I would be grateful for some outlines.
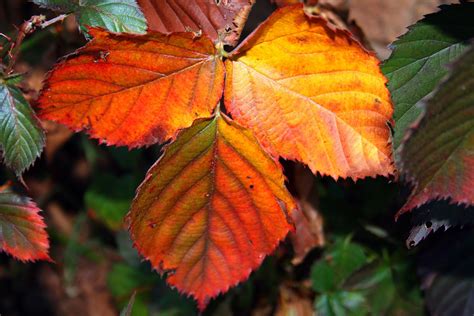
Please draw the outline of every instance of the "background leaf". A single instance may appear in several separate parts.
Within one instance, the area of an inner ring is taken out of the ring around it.
[[[77,17],[81,28],[87,32],[87,26],[100,27],[107,29],[110,31],[119,33],[121,32],[142,34],[146,32],[147,28],[147,24],[144,16],[137,4],[136,0],[74,0],[32,0],[34,3],[47,8],[65,13],[74,13]]]
[[[413,226],[407,239],[406,243],[409,248],[416,246],[430,234],[442,229],[445,231],[450,228],[460,226],[470,225],[474,224],[474,207],[466,207],[453,205],[446,201],[436,201],[426,204],[414,212],[411,219]]]
[[[461,231],[452,231],[451,233],[443,234],[443,238],[437,241],[434,245],[427,249],[421,254],[419,262],[419,272],[423,280],[423,285],[426,295],[426,303],[430,312],[432,315],[455,316],[471,316],[474,312],[474,272],[472,268],[474,264],[474,231],[472,229]]]
[[[177,287],[179,291],[192,295],[198,302],[199,307],[202,311],[211,298],[248,278],[251,271],[260,265],[266,255],[271,253],[292,227],[288,222],[288,214],[296,207],[285,187],[281,166],[266,155],[250,132],[242,128],[220,114],[210,120],[200,120],[180,134],[175,142],[166,147],[164,155],[149,171],[144,182],[140,187],[129,214],[131,236],[139,252],[160,272],[170,272],[167,279],[169,284]]]
[[[23,261],[46,260],[51,260],[48,254],[49,243],[43,219],[39,214],[39,209],[29,198],[18,195],[8,189],[4,189],[0,194],[0,245],[1,249],[16,258]]]
[[[456,62],[449,77],[430,98],[426,100],[424,116],[403,145],[401,152],[402,172],[415,186],[414,191],[400,212],[408,211],[433,199],[449,199],[454,203],[474,204],[474,63],[474,46]]]
[[[221,41],[227,45],[236,45],[251,8],[255,0],[236,0],[214,1],[190,0],[138,0],[139,3],[148,21],[150,29],[164,33],[181,32],[187,31],[200,32],[208,36],[215,42]]]
[[[389,80],[388,84],[395,107],[394,117],[395,123],[395,130],[393,142],[394,149],[398,150],[408,129],[417,119],[423,110],[416,104],[434,90],[441,80],[449,71],[447,65],[461,55],[469,47],[469,39],[474,38],[474,20],[470,17],[474,16],[474,3],[465,3],[447,6],[441,6],[440,12],[428,15],[422,20],[410,27],[410,31],[393,43],[393,51],[390,57],[381,68]]]
[[[93,217],[105,223],[111,230],[117,230],[123,226],[125,216],[129,208],[135,192],[135,189],[138,183],[132,176],[119,177],[104,173],[100,173],[93,179],[95,180],[91,185],[85,195],[85,202],[86,206]]]
[[[313,172],[338,178],[351,177],[355,179],[379,175],[389,175],[393,171],[390,146],[390,132],[387,123],[392,115],[392,107],[388,91],[385,85],[386,79],[380,72],[378,60],[342,31],[332,32],[324,20],[308,17],[299,4],[278,9],[233,52],[230,60],[226,61],[226,75],[225,106],[235,120],[253,131],[263,146],[275,156],[300,161],[308,165]]]
[[[7,84],[0,79],[0,145],[3,152],[3,158],[6,165],[12,168],[18,176],[35,162],[41,153],[45,144],[45,135],[35,114],[19,89],[13,86]]]

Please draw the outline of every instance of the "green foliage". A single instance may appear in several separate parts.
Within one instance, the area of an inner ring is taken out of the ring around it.
[[[461,55],[469,47],[469,40],[474,37],[474,2],[448,6],[442,6],[440,12],[428,16],[411,27],[409,31],[393,44],[393,53],[383,66],[383,71],[389,80],[388,86],[391,92],[395,108],[394,118],[395,122],[394,149],[398,149],[408,128],[416,121],[422,110],[416,105],[419,101],[432,92],[441,80],[448,72],[448,68],[444,67]]]
[[[133,304],[134,306],[135,300],[136,292],[134,292],[129,301],[126,307],[121,311],[120,316],[132,316]]]
[[[137,182],[132,175],[127,175],[120,177],[107,173],[99,172],[94,177],[93,181],[85,195],[85,202],[86,206],[96,219],[105,223],[107,227],[113,230],[116,230],[123,226],[123,221],[134,195]]]
[[[4,162],[15,171],[18,176],[29,167],[30,167],[42,152],[45,142],[45,136],[43,131],[35,114],[19,89],[11,84],[17,83],[18,76],[9,81],[0,79],[0,141]]]
[[[315,307],[319,315],[339,316],[344,315],[394,315],[400,313],[410,315],[416,315],[421,314],[419,306],[420,297],[418,291],[412,291],[410,298],[406,288],[400,288],[397,284],[397,271],[401,272],[402,278],[406,278],[407,272],[405,258],[390,257],[385,253],[381,258],[375,253],[368,255],[369,251],[359,244],[353,243],[348,237],[344,241],[336,241],[328,250],[324,260],[317,262],[313,265],[311,276],[313,287],[319,294],[316,298]]]
[[[34,3],[47,8],[65,13],[74,13],[77,17],[82,29],[87,32],[87,26],[100,27],[107,29],[113,32],[141,33],[145,33],[147,28],[147,24],[144,16],[135,0],[76,0],[72,1],[66,0],[32,0]]]

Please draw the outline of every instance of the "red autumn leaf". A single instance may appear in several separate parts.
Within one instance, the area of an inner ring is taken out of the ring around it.
[[[455,204],[474,205],[474,83],[472,79],[474,75],[474,47],[472,47],[452,66],[452,70],[445,82],[441,84],[431,97],[424,100],[423,105],[425,111],[410,132],[401,147],[400,159],[402,172],[415,186],[411,196],[398,215],[420,206],[432,200],[449,200]]]
[[[40,116],[44,119],[50,119],[64,124],[76,130],[87,129],[92,138],[97,138],[110,145],[126,145],[130,147],[137,147],[173,139],[179,129],[189,127],[196,118],[210,116],[222,95],[224,72],[222,61],[216,56],[214,45],[207,37],[194,38],[191,33],[180,33],[169,35],[150,33],[146,35],[114,34],[98,29],[90,29],[93,40],[74,55],[58,65],[47,80],[46,86],[39,100]]]
[[[251,8],[255,0],[137,0],[144,14],[147,19],[150,29],[164,33],[191,31],[196,32],[201,31],[215,42],[221,41],[227,45],[235,45],[239,39],[241,31],[246,21]]]
[[[43,219],[39,214],[40,209],[28,198],[14,193],[8,189],[4,189],[0,193],[0,248],[18,259],[23,261],[46,260],[51,260],[48,254],[49,243],[47,234],[45,230],[46,225],[44,224]]]
[[[144,182],[140,187],[129,214],[130,232],[138,250],[158,271],[170,271],[167,281],[181,292],[193,295],[202,311],[210,299],[248,277],[251,271],[260,265],[264,257],[272,251],[292,227],[288,222],[287,212],[292,213],[294,202],[284,186],[284,179],[281,166],[269,157],[260,147],[251,133],[220,115],[212,119],[199,121],[179,135],[176,141],[167,147],[163,156],[149,171]]]
[[[379,61],[371,54],[367,52],[345,32],[329,30],[324,19],[307,17],[299,4],[279,9],[265,22],[230,56],[231,60],[226,61],[227,77],[224,103],[234,119],[254,132],[259,140],[273,155],[300,161],[308,165],[314,173],[318,172],[335,178],[342,177],[362,178],[367,176],[388,175],[393,172],[390,144],[390,131],[387,124],[393,111],[388,90],[385,85],[386,81],[379,68]]]

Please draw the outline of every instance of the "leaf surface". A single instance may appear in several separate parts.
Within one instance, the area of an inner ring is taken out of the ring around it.
[[[79,1],[63,0],[32,0],[34,3],[47,8],[65,13],[74,13],[78,19],[81,28],[87,31],[87,26],[100,27],[105,28],[113,32],[141,33],[145,33],[147,29],[147,24],[144,16],[135,0],[83,0]]]
[[[48,254],[49,243],[43,219],[39,214],[40,210],[29,198],[15,194],[8,189],[4,189],[0,194],[0,243],[2,250],[23,261],[46,260],[51,260]]]
[[[471,316],[474,312],[474,271],[472,268],[474,264],[474,229],[467,229],[460,231],[454,231],[447,233],[424,251],[420,254],[418,262],[419,271],[424,289],[426,306],[431,315],[456,316]]]
[[[450,204],[446,201],[436,201],[426,204],[414,213],[411,219],[412,225],[409,236],[406,241],[407,248],[411,248],[417,246],[421,241],[427,238],[430,234],[442,229],[445,231],[453,227],[461,227],[474,224],[474,206],[466,207]]]
[[[294,202],[284,186],[284,178],[281,167],[262,150],[251,133],[221,115],[212,119],[199,121],[179,135],[176,141],[167,147],[163,156],[149,171],[144,182],[140,187],[129,214],[130,232],[138,251],[152,263],[153,267],[161,272],[170,271],[167,281],[181,292],[193,295],[202,311],[210,299],[247,278],[252,270],[260,265],[264,257],[272,251],[293,226],[288,221],[289,214],[294,208]]]
[[[318,172],[335,178],[342,177],[362,178],[368,176],[387,175],[393,172],[389,142],[390,132],[387,124],[392,114],[392,107],[388,91],[385,86],[386,80],[379,70],[378,60],[342,31],[334,32],[328,29],[325,20],[306,16],[300,4],[279,9],[248,38],[231,56],[232,61],[226,61],[227,77],[225,92],[225,104],[234,119],[254,132],[262,145],[274,155],[306,163],[314,173]]]
[[[452,203],[474,204],[474,47],[457,61],[447,81],[443,83],[430,99],[426,100],[425,112],[421,120],[401,148],[401,171],[415,186],[412,195],[402,209],[402,213],[417,207],[431,200],[442,199],[450,199]]]
[[[472,17],[474,13],[474,3],[465,3],[461,5],[442,6],[441,11],[427,16],[422,20],[410,27],[410,31],[393,43],[393,51],[390,57],[381,68],[389,80],[388,86],[392,96],[395,107],[394,116],[395,123],[394,144],[394,149],[398,150],[408,129],[418,118],[423,110],[416,104],[422,99],[432,92],[449,71],[447,65],[461,55],[469,46],[469,39],[474,38],[474,21]]]
[[[46,82],[46,86],[38,100],[42,118],[57,121],[77,130],[87,129],[92,138],[97,138],[110,145],[126,145],[130,147],[137,147],[173,139],[179,129],[189,127],[196,118],[210,117],[222,94],[224,77],[224,67],[222,61],[215,56],[215,48],[211,41],[204,37],[196,38],[190,33],[179,33],[167,36],[153,32],[143,36],[124,34],[111,34],[99,29],[91,29],[92,41],[73,56],[56,66]]]
[[[33,163],[40,155],[45,144],[45,135],[35,114],[19,89],[6,83],[2,83],[0,78],[0,147],[3,152],[3,158],[6,165],[12,168],[18,176],[29,167],[33,164]]]
[[[253,4],[256,0],[225,0],[219,1],[211,0],[138,0],[139,3],[147,19],[150,29],[164,33],[181,32],[189,31],[200,32],[208,36],[215,42],[221,41],[227,45],[235,45],[240,37],[240,34]]]

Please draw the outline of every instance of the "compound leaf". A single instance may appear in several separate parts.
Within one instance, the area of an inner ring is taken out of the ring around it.
[[[33,163],[40,155],[45,144],[45,135],[35,114],[19,89],[6,83],[2,83],[0,78],[0,146],[3,153],[4,162],[15,171],[18,176],[29,167],[33,164]]]
[[[173,139],[179,129],[189,127],[197,117],[210,117],[222,94],[224,77],[224,67],[222,62],[215,54],[215,48],[211,41],[205,37],[196,38],[190,33],[177,33],[169,36],[157,33],[150,33],[143,36],[127,34],[112,34],[99,29],[91,29],[90,33],[94,38],[91,42],[65,61],[57,65],[46,81],[46,86],[38,100],[42,118],[57,121],[77,130],[86,129],[93,138],[97,138],[110,145],[126,145],[130,147],[137,147]]]
[[[462,54],[469,46],[469,39],[474,38],[474,21],[472,17],[474,13],[474,3],[465,3],[448,6],[442,6],[439,12],[427,16],[422,20],[410,27],[410,31],[393,43],[393,51],[390,57],[381,68],[389,80],[388,86],[392,96],[395,107],[394,118],[395,122],[394,149],[398,150],[408,129],[417,119],[423,111],[417,104],[420,100],[432,92],[449,71],[446,66]]]
[[[87,26],[100,27],[105,28],[113,32],[141,33],[145,33],[147,29],[147,24],[144,16],[135,0],[77,0],[73,1],[67,0],[32,0],[34,3],[47,8],[65,13],[74,13],[78,19],[81,28],[87,31]]]
[[[46,260],[51,260],[48,254],[49,243],[43,219],[39,214],[40,209],[28,198],[14,193],[8,189],[4,189],[0,194],[0,246],[2,250],[23,261]]]
[[[255,0],[190,0],[138,0],[139,3],[147,19],[150,29],[164,33],[191,31],[196,32],[201,32],[209,37],[215,42],[221,41],[224,45],[236,45],[251,8]]]
[[[252,130],[264,147],[275,156],[301,161],[309,166],[313,172],[334,177],[351,177],[355,179],[378,175],[390,175],[393,171],[390,146],[390,131],[387,123],[392,117],[392,107],[385,78],[380,71],[378,60],[364,49],[345,32],[328,30],[326,21],[320,18],[311,18],[305,14],[301,5],[280,8],[250,36],[231,56],[231,60],[226,61],[227,77],[225,92],[225,104],[235,120]]]
[[[271,253],[292,227],[288,220],[288,216],[294,208],[294,202],[284,186],[284,178],[281,167],[262,150],[251,133],[219,114],[212,119],[200,120],[180,134],[175,142],[167,147],[163,156],[149,171],[144,182],[140,187],[129,214],[130,232],[138,251],[151,262],[154,268],[161,272],[169,271],[167,282],[182,292],[193,295],[202,311],[210,299],[247,278],[252,270],[259,266],[266,255]]]
[[[421,120],[411,133],[401,149],[401,171],[415,186],[413,192],[408,201],[401,210],[402,213],[422,205],[431,200],[442,199],[450,199],[452,203],[474,204],[474,46],[454,64],[450,77],[439,88],[430,99],[426,100],[425,112]]]

